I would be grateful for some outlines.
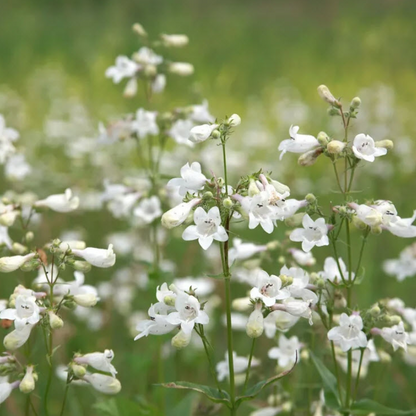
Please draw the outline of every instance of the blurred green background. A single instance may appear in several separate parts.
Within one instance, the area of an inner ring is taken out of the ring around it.
[[[256,152],[259,158],[280,175],[276,178],[289,184],[295,197],[303,196],[302,180],[308,181],[324,206],[339,197],[331,191],[335,188],[329,164],[320,160],[314,168],[297,168],[294,156],[286,155],[284,164],[279,164],[277,146],[285,138],[290,124],[301,124],[301,131],[317,135],[320,130],[340,132],[340,126],[326,115],[326,109],[315,90],[323,82],[347,102],[357,94],[362,97],[363,119],[355,125],[377,139],[388,138],[400,144],[378,167],[366,166],[359,175],[365,198],[392,199],[403,217],[409,217],[416,206],[415,160],[416,156],[414,112],[416,105],[416,3],[411,0],[338,1],[160,0],[121,1],[99,0],[45,1],[0,0],[0,112],[6,116],[7,124],[20,130],[22,146],[32,150],[30,161],[32,165],[43,165],[42,176],[36,175],[30,186],[14,185],[17,190],[31,189],[43,196],[46,185],[52,192],[67,186],[82,188],[88,174],[84,166],[71,164],[62,151],[72,136],[94,136],[99,121],[134,111],[146,103],[141,95],[132,100],[123,99],[121,88],[104,77],[105,70],[119,54],[129,55],[140,46],[130,30],[133,22],[140,22],[152,36],[162,33],[186,33],[191,39],[188,47],[174,51],[176,61],[190,61],[196,67],[193,77],[169,80],[165,93],[155,99],[153,107],[160,110],[208,98],[211,113],[219,117],[236,112],[242,116],[241,136],[253,129],[252,140],[257,140],[256,126],[267,132],[267,145]],[[107,305],[105,328],[92,336],[83,324],[71,327],[73,338],[64,338],[64,346],[59,353],[63,361],[75,350],[89,351],[98,348],[113,348],[117,354],[114,361],[124,388],[117,403],[120,415],[147,414],[146,406],[132,405],[130,400],[166,400],[166,415],[184,415],[192,399],[181,393],[162,393],[149,387],[162,376],[167,380],[191,378],[195,381],[207,378],[207,369],[201,355],[184,351],[166,359],[166,368],[157,375],[154,352],[162,341],[148,338],[134,344],[122,318]],[[416,281],[409,279],[400,284],[382,272],[381,260],[396,257],[409,242],[385,233],[379,238],[371,238],[366,254],[366,279],[361,287],[359,300],[366,307],[381,297],[402,297],[410,307],[415,307]],[[101,246],[109,231],[125,230],[127,226],[104,212],[67,216],[51,214],[38,239],[44,241],[71,227],[87,229],[89,246]],[[415,371],[396,358],[382,380],[376,370],[367,387],[376,384],[384,403],[403,408],[415,407]],[[70,131],[66,140],[57,146],[45,138],[46,119],[56,115],[56,99],[81,105],[76,119],[85,121]],[[91,410],[96,399],[90,389],[74,388],[68,408],[68,415],[107,415],[111,410]],[[169,247],[170,258],[182,261],[180,273],[201,272],[189,263],[189,253]],[[90,281],[109,280],[112,271],[92,271]],[[0,289],[2,299],[14,288],[14,283],[3,278]],[[15,404],[0,407],[0,415],[20,415]],[[152,296],[136,300],[137,309],[146,310]],[[100,187],[103,178],[92,171],[88,181]],[[256,160],[255,166],[242,166],[244,173],[255,171],[260,166]],[[241,355],[248,353],[249,346],[242,335]],[[1,176],[0,193],[11,187]],[[264,233],[255,232],[256,242],[267,241]],[[54,387],[58,403],[63,387],[57,383]],[[330,252],[316,252],[317,258],[322,261]],[[256,354],[266,360],[267,347]],[[223,358],[223,345],[216,353],[218,360]],[[273,237],[280,238],[284,232],[279,229]],[[178,356],[183,366],[176,366]],[[310,331],[306,324],[301,331]]]

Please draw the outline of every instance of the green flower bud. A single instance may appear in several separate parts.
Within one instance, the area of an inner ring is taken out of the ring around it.
[[[32,231],[28,231],[30,232],[27,232],[25,238],[26,242],[31,242],[34,238],[34,233]]]
[[[74,374],[77,378],[82,378],[84,377],[86,373],[86,369],[84,366],[77,364],[71,364],[71,369]]]
[[[296,227],[302,224],[303,216],[304,218],[305,213],[297,213],[292,216],[285,219],[285,224],[289,227]]]
[[[203,195],[203,199],[205,200],[209,200],[213,198],[213,193],[209,191],[205,192]]]
[[[253,197],[255,195],[260,193],[260,191],[254,179],[250,179],[248,190],[248,195],[249,197]]]
[[[339,110],[336,108],[331,107],[329,108],[328,108],[327,112],[329,116],[340,116],[341,114],[340,110]]]
[[[325,147],[328,143],[330,140],[330,139],[326,133],[322,131],[318,134],[317,138],[318,142],[323,146]]]
[[[219,139],[221,135],[220,131],[217,129],[216,129],[211,133],[211,137],[214,139]]]
[[[87,263],[89,262],[79,260],[75,260],[71,265],[75,270],[80,271],[86,273],[90,271],[91,269],[91,264]]]
[[[328,143],[327,148],[328,153],[333,154],[340,154],[344,149],[347,143],[336,140],[333,140]]]
[[[49,323],[51,328],[54,329],[59,329],[63,327],[64,325],[64,323],[62,319],[52,311],[50,311],[48,312],[49,318]]]
[[[280,275],[279,278],[281,279],[282,283],[282,287],[288,286],[292,284],[293,282],[293,277],[291,276],[284,275]]]
[[[361,99],[358,97],[354,97],[351,102],[350,107],[353,109],[357,109],[361,104]]]
[[[308,193],[305,197],[306,201],[310,204],[312,204],[316,202],[316,198],[314,194],[310,193]]]
[[[286,262],[286,260],[284,256],[279,256],[278,259],[278,263],[281,264],[285,264]]]
[[[352,223],[357,229],[361,230],[365,230],[367,227],[367,225],[355,215],[354,215],[352,219]]]
[[[322,99],[326,102],[331,105],[339,108],[341,107],[341,103],[333,96],[328,87],[324,85],[320,85],[318,88],[318,93]]]
[[[191,334],[193,333],[187,334],[186,334],[181,330],[172,338],[171,342],[172,346],[176,348],[177,349],[182,349],[189,345],[191,338]]]
[[[377,225],[378,226],[373,226],[371,229],[371,233],[375,235],[378,235],[382,233],[382,229],[381,226]]]
[[[174,307],[175,305],[176,297],[172,296],[165,296],[163,300],[164,303],[169,306],[173,306]]]
[[[232,198],[227,198],[223,200],[223,206],[228,209],[231,209],[233,206],[234,205],[231,199]]]
[[[385,148],[388,150],[389,150],[393,149],[394,145],[393,141],[389,140],[382,140],[380,141],[375,141],[375,147],[381,148]]]
[[[74,310],[76,308],[77,304],[72,300],[67,300],[63,302],[63,305],[67,308],[71,310]]]
[[[378,317],[380,315],[381,311],[380,307],[377,305],[375,305],[368,311],[371,316],[374,317]]]
[[[137,23],[134,23],[132,27],[133,32],[142,37],[147,37],[147,34],[145,30],[141,24]]]
[[[25,272],[29,272],[37,269],[40,265],[38,260],[35,260],[33,259],[28,262],[24,263],[19,269]]]
[[[279,241],[276,240],[268,242],[266,246],[268,251],[273,251],[280,247],[281,245]]]

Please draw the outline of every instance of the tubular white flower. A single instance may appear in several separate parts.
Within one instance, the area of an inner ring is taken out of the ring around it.
[[[237,114],[233,114],[233,115],[229,117],[228,122],[231,126],[236,127],[234,126],[239,126],[241,123],[241,117]]]
[[[13,351],[19,348],[26,343],[30,335],[32,329],[34,325],[27,324],[20,329],[16,329],[8,334],[6,336],[3,341],[5,348],[10,351]]]
[[[20,381],[16,381],[12,383],[6,382],[0,382],[0,404],[4,402],[10,395],[13,390],[19,386]]]
[[[106,78],[112,78],[113,82],[117,84],[124,78],[129,78],[133,77],[140,68],[140,66],[135,62],[131,60],[126,56],[118,56],[115,61],[115,65],[108,68],[105,72]]]
[[[207,179],[203,173],[202,175],[201,167],[200,163],[196,162],[191,163],[193,164],[186,163],[180,170],[181,174],[181,178],[175,178],[170,180],[167,185],[169,187],[179,187],[179,193],[181,196],[185,196],[187,192],[193,193],[197,191],[202,189],[207,181]]]
[[[264,326],[265,334],[267,338],[274,338],[277,330],[282,332],[286,332],[296,324],[299,319],[299,316],[295,316],[289,313],[282,310],[275,310],[270,313],[264,320]]]
[[[140,139],[144,138],[148,135],[157,135],[159,132],[159,128],[156,122],[157,114],[156,112],[147,111],[141,108],[136,111],[136,119],[132,123],[132,128],[137,134]]]
[[[97,373],[87,374],[82,378],[94,387],[93,388],[102,393],[110,395],[116,394],[120,392],[121,388],[121,383],[114,377]]]
[[[382,328],[381,332],[380,334],[385,341],[390,343],[393,347],[395,352],[399,347],[407,351],[407,344],[411,344],[409,335],[404,329],[404,325],[402,321],[400,323],[389,328],[389,327]]]
[[[189,43],[189,39],[188,36],[181,34],[173,34],[169,35],[165,34],[160,34],[161,38],[165,47],[181,47],[185,46]]]
[[[299,153],[304,153],[309,151],[319,146],[318,140],[312,135],[308,135],[298,134],[299,126],[294,126],[292,125],[289,130],[290,139],[284,140],[279,144],[278,150],[281,151],[280,161],[286,152]]]
[[[16,255],[18,256],[4,257],[0,258],[0,272],[7,273],[12,272],[18,269],[25,263],[35,257],[36,253],[30,253],[24,256]]]
[[[369,135],[361,134],[357,135],[354,139],[352,149],[355,155],[358,159],[362,159],[370,162],[374,162],[376,156],[377,157],[382,156],[387,154],[387,149],[382,147],[376,147],[373,139]]]
[[[115,264],[116,260],[116,256],[113,250],[113,246],[114,245],[110,244],[107,249],[92,248],[90,247],[80,250],[76,249],[71,251],[74,255],[82,258],[93,266],[101,268],[106,268],[111,267]]]
[[[257,338],[261,336],[263,332],[264,328],[264,320],[263,315],[261,311],[261,305],[259,310],[257,306],[250,315],[247,323],[246,330],[247,335],[251,338]]]
[[[284,335],[280,335],[278,343],[278,347],[272,347],[268,352],[268,356],[269,358],[278,360],[278,365],[282,368],[286,368],[291,365],[294,365],[300,354],[301,345],[297,337],[293,336],[288,339]]]
[[[160,199],[154,195],[149,198],[142,199],[137,207],[134,209],[133,214],[146,224],[152,223],[155,219],[160,217],[162,215],[161,204]]]
[[[223,242],[228,240],[228,235],[225,229],[221,224],[220,210],[215,206],[210,209],[208,213],[201,207],[197,208],[194,213],[194,221],[196,225],[189,226],[183,231],[182,238],[186,241],[190,241],[198,239],[200,246],[205,250],[209,248],[214,240]]]
[[[22,393],[27,394],[31,393],[35,388],[35,377],[33,373],[34,367],[32,366],[27,366],[26,368],[26,372],[23,378],[20,383],[19,388]]]
[[[190,131],[189,140],[190,141],[194,143],[200,143],[206,140],[210,137],[212,133],[218,126],[217,124],[204,124],[202,125],[193,127]]]
[[[319,218],[314,222],[307,213],[302,220],[303,229],[300,228],[294,229],[290,235],[290,240],[297,242],[302,242],[302,248],[305,252],[309,252],[315,245],[319,247],[329,245],[329,240],[327,235],[328,231],[324,218]]]
[[[70,188],[66,189],[64,194],[56,194],[48,196],[46,199],[37,201],[34,204],[35,207],[46,207],[54,211],[58,212],[65,213],[73,211],[77,209],[79,205],[79,199],[77,196],[73,196],[72,191]]]
[[[17,295],[15,302],[15,309],[13,308],[6,309],[0,312],[0,319],[6,319],[15,321],[15,326],[17,330],[20,330],[29,324],[33,325],[40,321],[40,311],[39,307],[36,303],[36,296],[21,295]]]
[[[340,346],[341,350],[345,352],[351,349],[359,348],[363,348],[367,346],[367,338],[364,332],[362,331],[363,327],[363,323],[362,318],[358,315],[353,315],[349,316],[343,312],[340,317],[339,323],[340,325],[332,328],[328,333],[328,339],[335,342],[336,344]]]
[[[193,207],[200,203],[202,199],[195,198],[188,202],[185,202],[178,205],[166,212],[162,215],[161,222],[163,226],[169,229],[176,227],[182,224],[188,217]]]
[[[171,129],[167,133],[170,137],[174,139],[178,144],[185,144],[189,146],[194,146],[188,139],[190,135],[190,132],[194,125],[194,124],[190,119],[185,120],[179,119],[173,123]]]
[[[252,288],[250,292],[250,297],[255,300],[258,299],[262,301],[267,307],[273,306],[276,302],[278,300],[286,299],[290,296],[290,292],[285,289],[281,289],[282,283],[281,279],[274,275],[268,275],[268,273],[259,269],[256,282],[256,287]]]
[[[181,330],[172,338],[171,342],[172,346],[176,348],[177,349],[182,349],[189,345],[190,342],[192,337],[192,332],[188,333],[186,333],[182,330]]]
[[[248,357],[243,357],[237,356],[236,352],[233,352],[234,370],[235,374],[239,374],[244,373],[247,369],[249,361]],[[228,351],[225,355],[225,360],[217,363],[216,369],[218,376],[218,381],[222,381],[229,377],[229,368]],[[252,359],[251,366],[254,367],[259,365],[260,361],[254,357]]]
[[[183,62],[174,62],[170,64],[169,63],[168,69],[171,73],[182,76],[188,76],[193,74],[194,72],[194,67],[192,64]]]
[[[229,265],[233,264],[237,260],[243,260],[247,259],[251,257],[256,253],[263,252],[267,250],[267,245],[256,245],[252,243],[243,243],[240,238],[233,238],[233,247],[229,251]]]
[[[74,294],[73,299],[77,305],[85,307],[92,307],[96,305],[99,299],[95,294],[91,293],[86,293],[82,294]]]
[[[114,357],[114,351],[106,349],[103,353],[99,352],[89,353],[82,356],[76,357],[74,359],[75,362],[79,364],[85,364],[90,366],[97,370],[105,372],[111,373],[112,377],[116,377],[117,372],[115,368],[111,363]]]

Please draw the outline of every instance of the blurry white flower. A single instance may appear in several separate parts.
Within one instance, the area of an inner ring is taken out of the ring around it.
[[[189,226],[183,231],[182,237],[185,241],[189,241],[198,239],[200,246],[205,250],[210,247],[213,241],[215,240],[223,242],[228,240],[228,236],[226,230],[221,224],[220,212],[218,207],[213,207],[207,212],[202,207],[198,207],[194,213],[194,221],[196,225]]]
[[[193,127],[190,131],[189,140],[194,143],[198,143],[202,142],[206,140],[210,137],[212,133],[218,126],[217,124],[204,124],[202,125]]]
[[[134,77],[129,80],[126,85],[123,92],[123,96],[126,98],[130,98],[134,97],[137,93],[138,87],[138,83],[137,78]]]
[[[8,228],[5,226],[0,225],[0,246],[3,244],[10,249],[11,249],[12,245],[12,241],[8,234]],[[1,260],[0,258],[0,272],[1,270]]]
[[[151,49],[147,47],[141,47],[137,53],[135,53],[134,57],[135,61],[141,64],[148,65],[156,65],[154,66],[161,64],[163,61],[163,57],[158,55]]]
[[[123,78],[129,78],[133,77],[140,68],[140,66],[135,62],[131,60],[126,56],[118,56],[115,62],[115,66],[108,67],[105,73],[105,76],[112,79],[114,83],[118,84]]]
[[[195,324],[200,324],[205,325],[209,323],[209,318],[205,311],[200,309],[200,304],[197,298],[194,297],[185,293],[179,293],[176,298],[175,305],[177,312],[173,312],[169,314],[167,318],[167,322],[171,324],[176,326],[180,325],[182,330],[185,334],[189,334],[193,329]]]
[[[387,154],[387,149],[382,147],[376,147],[373,139],[369,135],[361,134],[357,135],[354,139],[352,149],[355,155],[358,159],[362,159],[370,162],[374,162],[375,158]]]
[[[416,273],[416,244],[414,244],[406,248],[401,252],[398,259],[392,259],[384,261],[383,266],[384,271],[388,274],[392,275],[396,277],[398,281],[403,281],[407,277],[413,277]]]
[[[71,252],[76,256],[80,257],[92,265],[96,267],[105,268],[111,267],[115,264],[116,256],[113,250],[113,244],[109,244],[108,249],[104,249],[94,248],[88,247],[82,250],[76,249]]]
[[[406,352],[407,346],[410,342],[409,335],[404,329],[404,325],[402,321],[400,323],[389,328],[389,327],[382,328],[380,336],[381,335],[385,341],[390,343],[393,347],[395,352],[398,348],[403,348]]]
[[[191,120],[185,120],[179,119],[173,123],[171,129],[166,133],[179,144],[193,145],[189,140],[190,132],[194,124]]]
[[[291,338],[287,338],[283,335],[279,335],[278,347],[271,348],[268,352],[268,356],[269,358],[278,360],[278,364],[280,368],[285,368],[291,365],[295,364],[296,360],[299,359],[300,350],[302,346],[296,336],[292,336]]]
[[[313,149],[319,146],[318,140],[312,135],[308,135],[298,134],[299,126],[294,126],[292,125],[289,130],[290,139],[284,140],[279,144],[278,150],[281,151],[280,160],[286,152],[299,153],[304,153]]]
[[[336,343],[344,352],[350,349],[363,348],[367,346],[367,338],[364,332],[362,331],[363,327],[363,323],[362,318],[358,315],[353,315],[349,316],[343,312],[340,317],[339,323],[340,325],[332,328],[328,333],[328,339]]]
[[[25,178],[32,170],[30,166],[26,161],[24,154],[18,153],[20,154],[15,154],[10,157],[7,161],[5,167],[5,175],[8,179],[15,180],[21,180]]]
[[[275,304],[277,300],[281,300],[290,297],[290,292],[286,289],[281,289],[282,285],[282,282],[280,278],[274,275],[268,275],[268,273],[260,269],[257,276],[256,285],[250,292],[250,297],[255,300],[258,299],[262,301],[265,305],[269,307]]]
[[[233,238],[233,247],[229,251],[229,265],[233,264],[237,260],[244,260],[249,258],[257,253],[262,252],[267,250],[267,245],[256,245],[252,243],[243,243],[240,238]]]
[[[90,353],[80,356],[74,358],[74,361],[79,364],[85,364],[90,366],[97,370],[109,373],[114,377],[116,376],[117,372],[115,368],[111,363],[114,357],[114,351],[106,349],[103,353],[99,352]]]
[[[191,163],[193,164],[186,163],[180,170],[181,178],[176,178],[172,179],[168,182],[167,186],[174,187],[179,187],[179,193],[181,196],[185,196],[187,192],[193,193],[198,191],[202,189],[207,181],[207,179],[203,173],[202,175],[201,167],[200,163],[196,162]]]
[[[141,200],[138,206],[134,209],[133,214],[146,224],[150,224],[157,218],[161,216],[162,214],[160,199],[154,195],[149,198]]]
[[[137,110],[135,119],[132,123],[132,130],[136,132],[139,138],[142,139],[149,135],[155,135],[159,134],[159,128],[156,122],[157,114],[156,112],[147,111],[142,108]]]
[[[18,331],[28,324],[35,325],[40,319],[40,311],[39,307],[36,303],[36,297],[32,296],[22,295],[17,295],[15,302],[15,308],[11,308],[3,310],[0,314],[0,319],[6,319],[15,321],[15,326]]]
[[[106,394],[110,394],[110,395],[119,393],[121,389],[121,383],[115,378],[111,376],[105,375],[98,373],[94,373],[92,374],[86,374],[82,379],[86,381],[91,384],[93,388],[102,393]]]
[[[64,194],[57,194],[48,196],[45,200],[39,200],[34,203],[34,207],[46,207],[51,209],[54,211],[63,213],[70,212],[78,208],[79,204],[79,199],[77,196],[73,196],[71,189],[66,189]]]
[[[198,296],[202,296],[203,297],[207,296],[213,292],[215,288],[215,284],[211,279],[205,278],[200,278],[186,277],[184,278],[176,278],[174,281],[174,285],[180,290],[184,291],[188,291],[190,287],[196,292]]]
[[[176,348],[177,349],[182,349],[189,345],[190,342],[192,337],[192,332],[188,333],[185,333],[182,329],[172,338],[171,342],[172,346]]]
[[[169,72],[182,76],[188,76],[193,74],[194,73],[194,69],[193,65],[189,63],[179,62],[174,62],[169,64],[168,68]]]
[[[29,253],[29,254],[22,256],[21,255],[6,257],[1,257],[0,260],[0,272],[7,273],[12,272],[16,270],[22,266],[25,263],[35,257],[36,253]]]
[[[318,218],[317,220],[313,221],[307,213],[302,220],[302,224],[304,228],[298,228],[292,231],[290,235],[290,240],[297,242],[302,242],[302,248],[305,252],[309,252],[315,245],[319,247],[329,245],[329,240],[327,235],[328,231],[324,218]]]
[[[20,381],[16,381],[12,383],[10,383],[6,381],[2,381],[1,383],[0,381],[0,404],[4,402],[10,395],[13,390],[14,389],[18,387],[20,383]]]
[[[342,279],[341,274],[336,261],[333,257],[327,257],[324,262],[324,270],[318,273],[324,280],[328,280],[332,282],[337,281],[341,281]],[[345,264],[341,257],[338,260],[344,279],[347,279],[349,275]],[[351,272],[351,277],[354,281],[355,273]]]
[[[292,248],[292,249],[288,250],[293,257],[293,258],[299,265],[304,266],[313,266],[316,262],[316,260],[311,252],[306,253],[302,250]]]
[[[215,121],[215,119],[209,112],[208,105],[208,101],[204,100],[201,105],[193,105],[192,108],[191,119],[196,123],[211,123]]]
[[[264,324],[265,334],[267,338],[274,338],[277,330],[284,332],[288,331],[292,327],[296,324],[299,319],[299,316],[295,316],[289,313],[282,310],[277,310],[271,312],[264,320]]]
[[[74,295],[73,294],[73,299],[76,304],[80,306],[88,308],[88,307],[92,307],[96,305],[99,299],[98,298],[95,294],[91,293],[79,293]]]
[[[164,46],[169,47],[181,47],[185,46],[189,43],[189,39],[188,36],[181,34],[174,34],[170,35],[164,34],[160,34],[161,38],[164,45]]]
[[[252,412],[251,412],[249,416],[275,416],[284,411],[283,407],[282,406],[278,407],[273,407],[269,406],[267,407],[261,408]]]
[[[233,352],[233,356],[234,370],[235,374],[239,374],[244,373],[247,369],[249,361],[248,357],[241,357],[237,356],[236,352]],[[229,377],[229,368],[228,351],[225,355],[225,360],[217,363],[216,369],[218,376],[218,381],[222,381]],[[254,357],[252,358],[251,367],[259,366],[260,361]]]
[[[19,133],[15,130],[11,128],[7,128],[4,117],[0,113],[0,164],[4,164],[7,159],[15,152],[15,148],[12,143],[12,142],[16,141],[19,137]]]

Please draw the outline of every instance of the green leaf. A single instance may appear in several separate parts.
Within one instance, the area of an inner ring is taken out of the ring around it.
[[[335,398],[338,404],[338,407],[342,405],[339,395],[337,386],[337,382],[336,378],[329,369],[325,366],[323,362],[318,358],[310,351],[310,356],[316,368],[320,375],[324,385],[324,390],[328,396],[331,404],[335,404],[333,398]]]
[[[297,356],[296,361],[292,368],[277,375],[265,380],[261,381],[257,383],[253,386],[248,389],[243,396],[236,397],[236,407],[238,407],[242,402],[253,399],[255,397],[266,387],[278,380],[291,373],[295,367],[297,363]]]
[[[407,411],[390,408],[383,405],[372,400],[368,399],[363,399],[356,402],[352,405],[350,410],[353,415],[367,415],[370,413],[375,413],[378,415],[404,415],[415,414],[416,410],[409,410]]]
[[[230,398],[227,392],[218,390],[218,389],[208,386],[198,384],[189,382],[184,382],[178,381],[180,382],[175,382],[159,384],[156,384],[156,386],[161,386],[166,388],[177,389],[182,389],[195,391],[203,394],[209,399],[213,402],[218,403],[227,404],[225,405],[230,406]]]
[[[222,272],[218,274],[204,274],[208,277],[218,279],[224,279],[224,275]]]

